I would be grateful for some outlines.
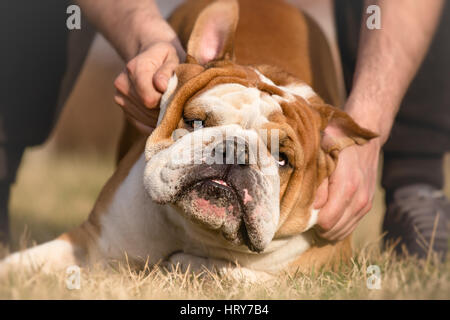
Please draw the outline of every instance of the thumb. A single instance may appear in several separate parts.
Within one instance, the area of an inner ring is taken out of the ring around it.
[[[154,76],[153,78],[153,82],[155,87],[159,92],[164,93],[167,89],[168,82],[178,64],[178,59],[176,56],[170,58],[165,61],[157,71]]]
[[[328,185],[329,181],[327,177],[320,185],[318,188],[316,192],[316,196],[313,204],[313,208],[315,209],[319,209],[323,207],[326,203],[328,199]]]

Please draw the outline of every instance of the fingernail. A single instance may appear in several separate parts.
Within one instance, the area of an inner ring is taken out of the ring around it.
[[[124,104],[124,100],[123,97],[119,96],[115,95],[117,96],[114,96],[114,99],[117,104],[121,106],[125,105]]]

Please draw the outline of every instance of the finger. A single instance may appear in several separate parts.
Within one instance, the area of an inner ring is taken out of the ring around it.
[[[133,104],[141,109],[141,111],[145,113],[153,112],[155,111],[146,111],[154,108],[149,108],[143,104],[134,86],[129,77],[128,73],[125,71],[118,76],[115,81],[115,86],[118,92],[119,92],[129,100]]]
[[[356,228],[357,227],[360,220],[364,215],[359,215],[360,218],[352,220],[349,222],[337,233],[332,236],[325,238],[333,241],[340,241],[344,239],[352,233]]]
[[[122,94],[127,97],[135,103],[137,104],[141,104],[138,93],[137,92],[128,74],[125,69],[115,80],[114,83],[115,88]]]
[[[134,101],[130,100],[128,96],[123,95],[119,92],[116,92],[116,94],[114,97],[116,103],[121,106],[126,115],[130,116],[135,119],[143,123],[148,124],[156,123],[159,111],[159,109],[154,109],[150,110],[141,105],[135,103]]]
[[[348,181],[345,177],[341,177],[339,172],[336,170],[330,178],[328,197],[326,204],[320,210],[318,216],[318,233],[324,233],[332,229],[338,222],[350,204],[353,196],[356,190]]]
[[[128,75],[132,83],[136,90],[138,96],[143,105],[144,105],[148,108],[152,108],[157,105],[162,94],[155,89],[153,81],[153,77],[163,63],[167,56],[167,52],[158,47],[149,49],[149,50],[131,61],[127,65],[127,69]]]
[[[343,240],[352,234],[355,230],[358,224],[357,223],[353,225],[352,225],[350,229],[347,231],[341,236],[340,236],[336,239],[333,241],[341,241]]]
[[[335,236],[342,230],[342,228],[346,226],[351,217],[352,211],[353,210],[348,209],[344,211],[342,215],[334,225],[328,230],[318,230],[318,234],[323,238],[330,240],[335,240]]]
[[[344,214],[342,215],[338,221],[330,230],[323,232],[320,231],[318,232],[321,237],[330,240],[335,240],[339,237],[338,236],[342,234],[342,231],[346,230],[350,223],[348,222],[351,220],[353,213],[354,215],[353,209],[348,208],[350,209],[345,210]]]
[[[153,79],[155,88],[161,93],[163,93],[167,90],[168,82],[178,64],[177,62],[167,62],[158,70]]]
[[[329,181],[327,177],[320,185],[316,192],[316,195],[315,200],[313,204],[313,208],[315,209],[319,209],[323,207],[327,201],[328,197],[328,187]]]
[[[128,121],[143,134],[146,135],[150,135],[154,128],[146,125],[136,120],[131,116],[129,114],[126,110],[130,110],[133,109],[133,105],[134,105],[127,97],[122,95],[118,93],[117,92],[114,98],[116,103],[124,109],[124,113]]]
[[[135,107],[135,105],[123,95],[122,96],[118,94],[115,98],[116,103],[120,105],[124,111],[125,116],[130,122],[133,125],[142,133],[146,135],[150,135],[150,133],[154,130],[154,126],[146,124],[151,122],[148,120],[141,121],[145,117],[140,113],[140,109]],[[152,121],[153,124],[157,122]]]
[[[331,239],[329,240],[334,241],[340,241],[344,239],[350,235],[355,230],[358,225],[358,221],[354,221],[348,224],[348,225]]]
[[[117,90],[123,94],[126,95],[128,95],[130,91],[130,81],[126,72],[127,71],[123,71],[117,77],[114,82],[114,85],[116,89]]]
[[[166,91],[167,89],[168,82],[178,64],[179,64],[179,60],[175,50],[173,48],[173,52],[169,52],[166,59],[164,63],[158,70],[155,74],[153,80],[155,87],[158,91],[162,93]]]
[[[140,123],[143,127],[143,128],[147,127],[153,129],[156,125],[159,113],[159,109],[154,109],[150,110],[142,106],[137,105],[126,96],[120,93],[121,92],[116,92],[114,99],[117,104],[122,108],[128,118],[134,119],[136,123]],[[150,130],[143,130],[144,132],[148,132]]]
[[[365,217],[367,213],[369,213],[372,207],[372,201],[370,201],[364,208],[357,213],[353,215],[353,216],[346,226],[342,228],[339,232],[334,235],[334,240],[341,240],[348,236],[348,235],[354,231],[359,224],[361,220]]]
[[[343,238],[356,227],[358,223],[371,208],[371,203],[368,203],[367,199],[366,190],[363,190],[353,197],[352,202],[349,206],[345,211],[343,215],[332,229],[324,233],[319,233],[321,237],[331,240],[339,240]]]

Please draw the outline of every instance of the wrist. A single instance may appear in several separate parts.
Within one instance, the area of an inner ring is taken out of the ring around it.
[[[379,135],[379,138],[373,139],[378,141],[381,146],[385,143],[389,136],[395,116],[395,114],[389,113],[389,110],[395,109],[387,106],[380,106],[380,103],[367,98],[361,99],[351,95],[343,108],[353,119],[356,123],[362,127],[370,130]]]
[[[180,43],[176,34],[169,24],[162,17],[158,15],[153,15],[140,24],[137,31],[138,39],[138,46],[137,51],[131,58],[144,51],[156,43],[163,42],[170,43],[176,48],[177,54],[181,62],[184,57],[184,51]]]

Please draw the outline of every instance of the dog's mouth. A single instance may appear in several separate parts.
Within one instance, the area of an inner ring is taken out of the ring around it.
[[[201,186],[202,184],[210,186],[213,188],[219,188],[216,190],[223,190],[227,192],[229,192],[233,194],[237,197],[239,197],[237,193],[235,188],[232,185],[225,181],[219,178],[215,178],[217,179],[206,179],[199,181],[198,182],[194,184],[194,188],[198,186]]]
[[[217,230],[221,232],[225,239],[236,245],[244,244],[252,251],[259,252],[263,250],[249,238],[246,219],[248,207],[246,206],[251,198],[247,190],[241,191],[229,181],[221,177],[197,180],[181,190],[176,203],[182,210],[187,218],[210,229]]]

